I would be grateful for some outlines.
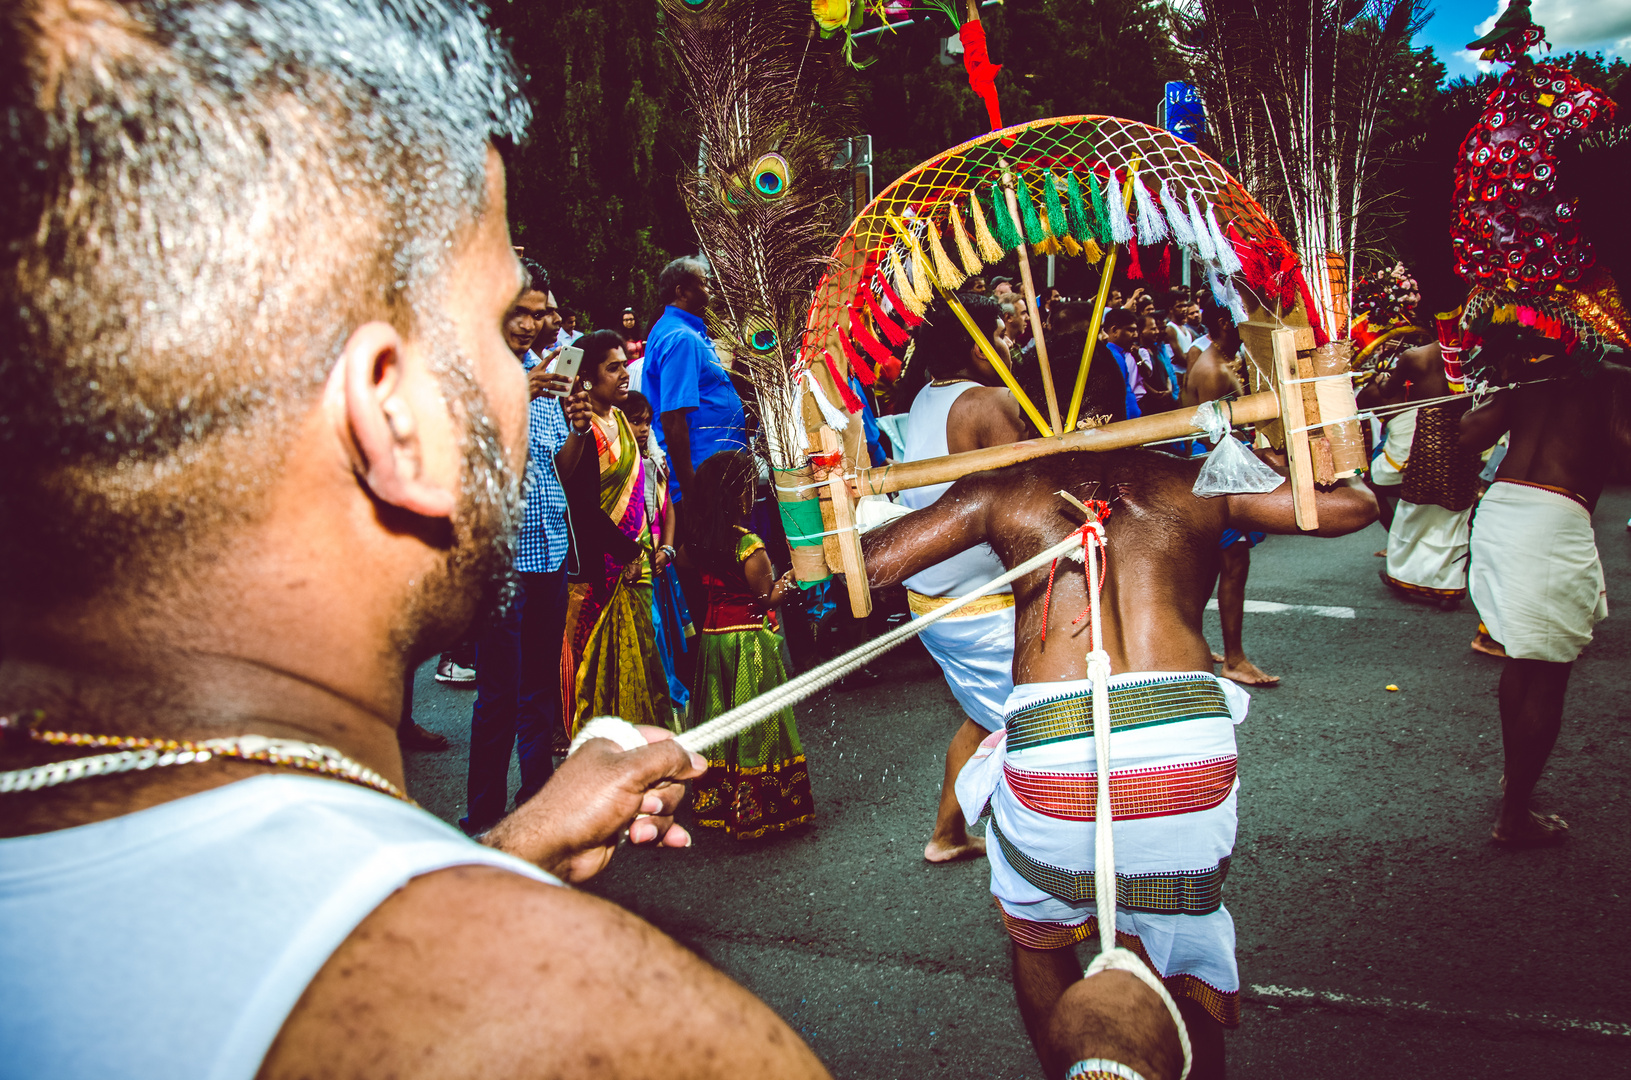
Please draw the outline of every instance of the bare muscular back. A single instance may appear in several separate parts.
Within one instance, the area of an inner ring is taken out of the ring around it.
[[[1211,670],[1210,651],[1202,634],[1202,615],[1218,570],[1218,541],[1225,527],[1297,533],[1287,486],[1264,495],[1199,499],[1190,491],[1201,464],[1139,449],[1104,453],[1061,453],[1002,470],[965,477],[933,505],[867,535],[864,544],[869,580],[875,586],[894,584],[925,566],[986,540],[1007,566],[1014,566],[1068,536],[1083,523],[1082,513],[1055,493],[1062,488],[1084,502],[1098,498],[1112,504],[1107,527],[1108,560],[1102,597],[1105,645],[1115,672]],[[1087,619],[1077,619],[1089,603],[1082,564],[1063,558],[1057,564],[1050,600],[1047,569],[1015,581],[1016,618],[1015,683],[1061,681],[1086,677]],[[1375,501],[1365,489],[1345,485],[1320,495],[1321,535],[1342,535],[1375,519]]]
[[[1509,432],[1508,450],[1497,471],[1497,478],[1560,487],[1581,497],[1594,510],[1611,467],[1616,443],[1613,404],[1620,379],[1604,372],[1592,379],[1577,377],[1558,381],[1542,382],[1502,392],[1468,414],[1463,424],[1463,441],[1481,449],[1494,443],[1502,432]]]
[[[1238,373],[1238,363],[1235,358],[1226,356],[1215,342],[1196,359],[1186,378],[1180,403],[1186,406],[1197,406],[1205,402],[1243,393],[1244,389]]]

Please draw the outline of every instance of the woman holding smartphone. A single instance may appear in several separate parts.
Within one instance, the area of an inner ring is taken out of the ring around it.
[[[589,398],[595,454],[583,453],[571,473],[562,478],[570,510],[575,556],[570,565],[567,629],[562,658],[563,715],[573,736],[589,716],[618,715],[629,721],[673,728],[674,720],[651,618],[651,570],[662,571],[673,557],[672,549],[654,545],[647,505],[643,451],[620,407],[628,398],[629,376],[622,338],[614,331],[601,329],[576,342],[583,355],[578,377]]]

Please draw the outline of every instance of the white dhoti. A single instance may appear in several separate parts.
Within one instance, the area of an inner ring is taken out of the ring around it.
[[[1498,479],[1479,504],[1472,529],[1468,591],[1491,637],[1502,644],[1509,657],[1564,663],[1573,661],[1591,640],[1594,625],[1608,614],[1604,577],[1599,560],[1589,511],[1575,498],[1547,489]]]
[[[1466,592],[1471,510],[1452,511],[1434,504],[1418,504],[1400,500],[1388,536],[1386,572],[1393,585],[1402,589],[1447,599],[1458,598]]]
[[[1237,685],[1200,672],[1146,672],[1116,675],[1110,680],[1112,737],[1111,786],[1118,885],[1116,924],[1119,943],[1144,957],[1175,997],[1191,998],[1227,1027],[1239,1023],[1239,983],[1233,922],[1220,897],[1236,834],[1236,726],[1246,715],[1250,698]],[[987,738],[955,783],[958,799],[971,825],[989,810],[991,822],[987,847],[993,894],[999,902],[1006,929],[1017,944],[1036,949],[1064,948],[1097,933],[1094,886],[1096,782],[1090,683],[1082,681],[1017,685],[1009,699],[1005,730]]]
[[[1011,592],[982,598],[924,630],[919,637],[940,667],[955,698],[969,718],[988,731],[1000,730],[1012,688],[1015,610]],[[912,592],[908,596],[914,619],[950,602],[953,597],[931,598]]]
[[[1403,471],[1408,460],[1416,426],[1417,410],[1413,409],[1393,416],[1386,421],[1383,445],[1371,463],[1370,482],[1378,486],[1393,486],[1403,484]]]

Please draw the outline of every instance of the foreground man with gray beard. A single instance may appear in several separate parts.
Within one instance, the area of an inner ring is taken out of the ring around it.
[[[520,136],[528,118],[511,69],[470,10],[436,0],[266,0],[250,5],[31,0],[0,13],[0,198],[6,206],[0,273],[0,572],[4,572],[3,748],[0,797],[0,1076],[824,1076],[807,1047],[758,1000],[635,916],[561,884],[597,873],[626,831],[632,842],[687,846],[671,815],[701,762],[656,731],[633,753],[594,741],[478,845],[399,798],[404,773],[394,734],[404,671],[458,637],[503,584],[526,444],[527,381],[499,329],[521,283],[507,228],[502,164],[488,139]],[[118,754],[104,776],[31,770],[72,759]]]

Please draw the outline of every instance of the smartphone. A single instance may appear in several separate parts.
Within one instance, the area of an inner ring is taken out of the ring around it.
[[[547,392],[559,399],[571,395],[572,383],[576,378],[581,366],[583,355],[582,349],[572,346],[565,346],[559,353],[546,367],[547,373],[567,376],[569,386],[564,390],[554,390]]]

